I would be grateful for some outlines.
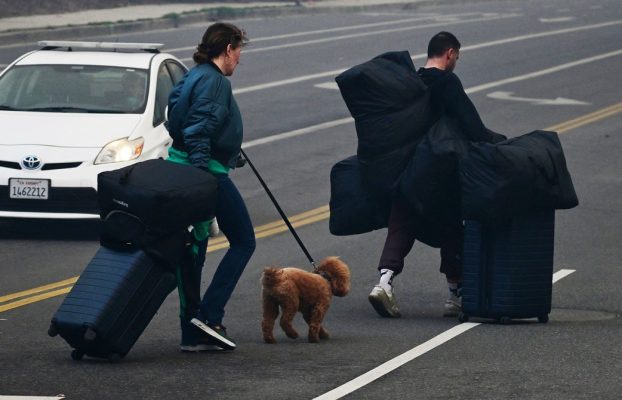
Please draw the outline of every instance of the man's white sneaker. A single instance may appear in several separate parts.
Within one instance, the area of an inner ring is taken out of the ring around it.
[[[401,315],[395,299],[395,296],[392,290],[386,291],[381,285],[376,285],[372,290],[368,297],[370,302],[378,314],[384,317],[391,318],[397,318],[401,317]]]
[[[446,301],[444,305],[444,309],[443,316],[446,317],[458,317],[462,310],[461,303],[461,298],[451,295]]]

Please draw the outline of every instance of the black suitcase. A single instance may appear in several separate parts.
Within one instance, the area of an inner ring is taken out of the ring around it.
[[[176,286],[176,279],[174,274],[163,269],[141,250],[119,251],[100,247],[53,317],[48,333],[51,337],[59,334],[74,349],[70,355],[76,360],[81,359],[84,355],[118,361],[127,354],[153,317],[165,299]]]
[[[537,317],[540,322],[547,322],[551,307],[554,237],[554,210],[546,210],[513,217],[512,219],[494,223],[483,223],[472,220],[465,221],[463,265],[462,312],[459,317],[460,322],[467,322],[470,316],[495,319],[502,323],[510,323],[512,319],[530,318]]]

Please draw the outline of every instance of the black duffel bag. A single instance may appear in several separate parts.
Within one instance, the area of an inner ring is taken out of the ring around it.
[[[390,198],[385,198],[374,196],[362,186],[360,167],[356,154],[339,162],[332,167],[330,175],[331,193],[329,204],[330,212],[329,229],[332,234],[340,236],[366,233],[387,226],[388,216],[390,205]]]
[[[155,260],[157,264],[170,271],[175,272],[185,253],[193,242],[193,233],[186,228],[168,231],[155,231],[150,229],[137,217],[124,211],[114,210],[109,213],[102,221],[100,237],[100,244],[104,247],[120,251],[140,249]]]
[[[569,209],[578,205],[578,199],[569,173],[561,144],[556,132],[547,131],[536,131],[495,144],[481,143],[473,144],[467,154],[460,162],[460,175],[462,199],[462,214],[465,219],[492,220],[503,218],[537,209]]]
[[[111,211],[120,210],[136,216],[146,227],[155,232],[170,232],[185,228],[194,223],[214,218],[217,200],[217,178],[211,173],[189,165],[183,165],[159,159],[137,163],[123,168],[98,174],[98,200],[101,219],[106,218]]]

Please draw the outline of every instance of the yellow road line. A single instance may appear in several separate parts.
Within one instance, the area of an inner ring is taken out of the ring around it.
[[[0,309],[0,313],[53,297],[68,293],[79,277],[74,277],[62,281],[0,297]],[[289,218],[293,227],[299,227],[320,221],[328,218],[329,214],[329,209],[327,205],[298,214]],[[274,235],[289,230],[284,222],[280,220],[260,226],[255,229],[255,235],[257,239]],[[229,247],[228,241],[223,237],[217,237],[207,249],[208,253]],[[67,285],[71,285],[60,289],[48,292],[48,290],[58,288]],[[1,304],[19,298],[23,299],[4,304]],[[26,297],[43,292],[47,292],[42,294]]]
[[[0,297],[0,303],[5,303],[11,300],[22,298],[23,299],[8,303],[0,306],[0,313],[9,310],[46,299],[68,293],[79,277],[73,277],[65,280],[35,288]],[[561,134],[577,128],[612,116],[622,112],[622,103],[618,103],[613,105],[571,120],[544,129],[546,130],[555,131]],[[314,223],[329,218],[330,214],[328,205],[326,205],[291,217],[290,221],[294,227],[299,227]],[[279,220],[255,228],[255,236],[257,239],[274,235],[289,230],[284,222]],[[208,253],[226,248],[230,245],[225,237],[218,237],[211,242],[207,250]],[[49,290],[64,286],[71,285],[57,290],[46,292]],[[34,295],[34,294],[48,292],[42,294]],[[27,297],[31,295],[35,296]]]
[[[68,286],[68,287],[45,293],[30,297],[25,298],[21,300],[10,303],[4,305],[0,305],[0,313],[9,310],[20,307],[43,300],[65,294],[69,292],[73,286]]]
[[[581,126],[589,124],[595,122],[622,112],[622,103],[618,103],[616,104],[594,112],[562,123],[545,129],[547,130],[554,131],[560,133],[564,133],[570,130],[575,129]]]
[[[60,287],[73,284],[77,281],[78,277],[74,277],[62,281],[46,285],[36,288],[19,292],[4,296],[0,297],[0,303],[4,303],[8,301],[38,293],[46,291]]]
[[[297,227],[302,226],[328,218],[329,214],[329,209],[327,205],[321,207],[293,216],[289,219],[293,227]],[[269,236],[288,230],[286,225],[281,219],[273,222],[263,225],[255,229],[255,237],[257,239]],[[208,247],[207,251],[208,253],[226,248],[230,245],[225,237],[219,237],[212,241]]]

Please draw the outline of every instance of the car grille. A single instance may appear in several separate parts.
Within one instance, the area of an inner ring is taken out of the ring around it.
[[[75,168],[81,165],[81,162],[71,162],[67,163],[52,163],[44,164],[41,168],[41,170],[51,170],[64,169]],[[2,167],[21,170],[22,168],[19,163],[15,162],[5,161],[0,161],[0,167]]]
[[[2,167],[14,169],[21,169],[21,167],[18,162],[0,161],[0,167]]]
[[[75,188],[51,187],[49,193],[49,198],[45,200],[21,199],[13,199],[9,198],[9,186],[0,186],[0,211],[27,212],[75,213],[99,214],[96,189],[90,188]]]
[[[46,170],[65,169],[74,168],[78,167],[81,163],[82,162],[72,162],[70,163],[56,163],[44,164],[41,169],[42,170]]]

